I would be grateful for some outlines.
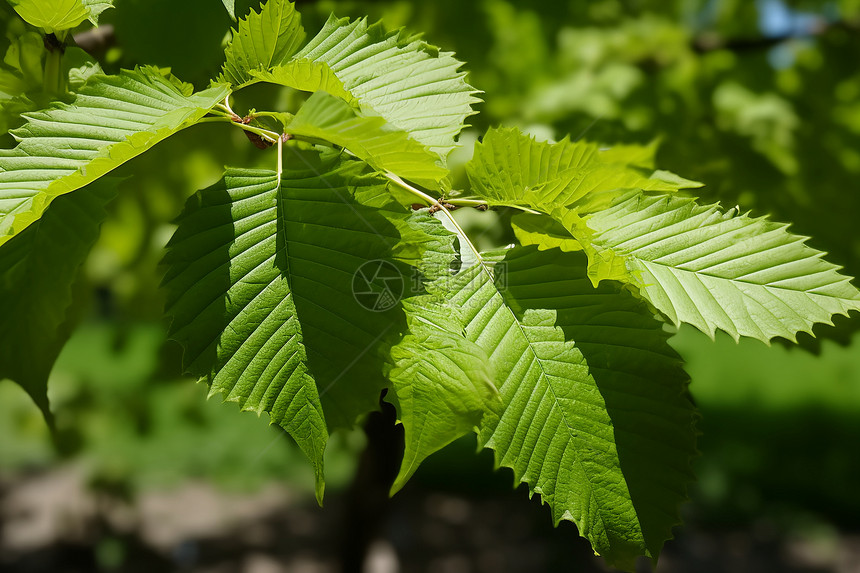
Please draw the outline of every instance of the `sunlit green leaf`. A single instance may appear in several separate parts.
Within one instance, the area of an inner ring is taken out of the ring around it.
[[[701,184],[661,171],[650,173],[637,166],[643,161],[643,150],[635,146],[626,146],[618,150],[601,153],[597,145],[582,141],[572,142],[568,138],[553,144],[539,141],[515,129],[491,129],[481,142],[476,143],[474,156],[467,166],[472,192],[492,205],[525,207],[549,214],[560,208],[581,215],[606,207],[627,189],[668,191],[701,186]],[[604,156],[614,162],[606,163]],[[646,148],[646,155],[654,152]]]
[[[401,31],[386,32],[380,23],[369,27],[365,18],[351,22],[347,19],[338,19],[332,16],[321,31],[296,55],[296,59],[303,59],[327,64],[367,115],[379,115],[394,126],[407,132],[414,139],[444,157],[456,146],[455,139],[463,127],[465,119],[474,113],[471,106],[479,100],[474,97],[476,90],[466,83],[464,72],[458,71],[462,64],[449,52],[444,52]],[[310,83],[290,86],[305,91],[319,90]]]
[[[266,70],[285,62],[297,51],[305,37],[305,32],[301,24],[301,18],[292,1],[284,0],[270,0],[263,4],[259,13],[252,9],[247,17],[239,21],[237,29],[233,29],[233,38],[225,51],[226,60],[219,81],[229,83],[236,87],[241,87],[255,81],[252,72]]]
[[[497,465],[513,468],[516,482],[524,482],[551,507],[554,521],[573,521],[597,551],[618,566],[631,568],[637,555],[656,555],[677,519],[677,506],[684,498],[694,437],[691,406],[684,397],[684,375],[659,326],[641,304],[610,287],[595,290],[583,275],[583,259],[557,251],[516,250],[485,256],[485,265],[476,265],[457,275],[452,303],[464,313],[467,337],[488,353],[504,406],[502,415],[486,415],[481,425],[480,442],[495,451]],[[667,401],[641,399],[642,385],[658,379]],[[660,453],[661,462],[634,468],[630,457],[650,458],[648,454],[634,452],[637,447]],[[574,334],[592,344],[594,367],[579,346]],[[623,334],[623,345],[606,344]],[[626,432],[622,441],[616,430]]]
[[[390,171],[427,187],[435,187],[449,172],[437,164],[439,158],[406,134],[388,124],[381,117],[360,117],[346,102],[324,92],[316,92],[303,105],[287,128],[288,133],[295,135],[327,141],[346,148],[373,167],[382,172]]]
[[[36,221],[57,196],[73,191],[102,176],[178,131],[195,123],[229,92],[225,85],[194,94],[191,85],[181,83],[173,76],[165,77],[157,68],[146,67],[130,71],[126,70],[115,76],[97,76],[86,83],[71,104],[58,103],[48,109],[27,115],[27,124],[11,133],[20,141],[16,149],[0,151],[0,245]]]
[[[109,8],[113,7],[113,0],[10,0],[11,4],[20,16],[31,25],[42,29],[47,33],[57,33],[74,28],[87,19],[97,26],[99,15]]]
[[[626,280],[637,287],[641,295],[675,323],[690,323],[711,336],[719,328],[734,337],[747,336],[766,341],[778,336],[794,341],[798,332],[811,332],[814,323],[830,323],[833,315],[860,309],[860,293],[836,267],[822,259],[823,253],[805,245],[806,238],[789,233],[785,225],[731,211],[725,213],[717,205],[701,206],[687,198],[632,192],[608,209],[592,216],[586,223],[595,233],[592,239],[594,256],[624,267]],[[588,274],[596,281],[603,279],[605,274],[592,263]]]
[[[580,251],[584,248],[559,222],[547,216],[525,213],[521,213],[511,217],[511,225],[517,238],[521,245],[525,246],[536,245],[541,251],[553,248],[559,248],[563,251],[570,252]]]
[[[308,92],[324,91],[343,100],[353,106],[358,107],[358,101],[344,86],[341,81],[327,64],[323,62],[300,59],[294,59],[283,64],[275,66],[269,70],[250,70],[251,76],[262,81],[281,85]]]
[[[235,0],[222,0],[222,3],[232,19],[236,20],[235,11]]]
[[[500,409],[501,403],[497,390],[493,384],[489,361],[483,349],[473,342],[465,338],[459,310],[452,305],[443,303],[433,294],[411,298],[403,303],[407,315],[408,333],[391,351],[392,367],[388,375],[393,391],[391,398],[396,407],[405,432],[405,449],[403,462],[391,489],[392,494],[402,488],[424,459],[460,437],[474,430],[486,413]]]
[[[267,413],[290,433],[315,465],[318,479],[318,496],[322,497],[323,454],[328,428],[352,426],[360,415],[377,408],[384,381],[380,347],[403,331],[402,312],[397,304],[405,286],[400,267],[391,256],[400,235],[386,216],[386,208],[368,208],[355,198],[385,192],[385,180],[374,175],[359,161],[290,150],[286,151],[284,174],[279,182],[276,172],[229,170],[222,182],[193,197],[170,245],[165,283],[168,294],[167,312],[173,317],[171,336],[185,345],[185,367],[211,384],[211,394],[221,393],[245,410]]]

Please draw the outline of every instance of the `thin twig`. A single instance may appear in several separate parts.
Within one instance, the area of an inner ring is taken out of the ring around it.
[[[446,208],[440,200],[433,197],[408,184],[402,179],[394,173],[389,172],[384,175],[388,180],[394,183],[403,189],[422,199],[426,202],[439,208],[444,213],[455,228],[460,238],[473,253],[484,271],[492,278],[494,275],[486,265],[481,253],[476,248],[451,212]]]

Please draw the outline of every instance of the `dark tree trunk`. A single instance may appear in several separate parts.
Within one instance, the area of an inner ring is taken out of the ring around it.
[[[343,573],[360,573],[372,542],[380,536],[391,509],[389,490],[396,476],[404,449],[403,427],[396,424],[396,411],[392,405],[380,399],[381,411],[370,413],[364,427],[368,442],[366,448],[360,457],[356,475],[346,494],[344,518],[340,534],[340,557]]]

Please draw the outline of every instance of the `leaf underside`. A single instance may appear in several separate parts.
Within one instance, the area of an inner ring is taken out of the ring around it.
[[[294,3],[282,0],[266,2],[258,13],[252,9],[246,18],[239,21],[237,28],[233,30],[233,37],[225,52],[226,60],[218,81],[230,84],[237,88],[242,87],[256,81],[252,73],[266,70],[285,62],[297,51],[305,38],[305,31],[301,24],[301,16],[295,9]],[[233,17],[235,13],[227,6]]]
[[[396,173],[402,177],[431,188],[436,187],[448,174],[447,170],[437,164],[438,158],[423,146],[412,139],[405,132],[395,129],[379,117],[360,117],[347,103],[325,92],[315,92],[299,110],[286,130],[291,134],[324,140],[347,149],[379,171]]]
[[[0,246],[38,219],[56,196],[73,191],[102,176],[180,130],[193,124],[229,92],[224,85],[192,95],[190,85],[181,83],[172,76],[166,77],[155,68],[147,67],[123,71],[117,76],[96,75],[84,85],[71,104],[56,104],[47,110],[28,114],[26,124],[11,133],[20,141],[16,149],[0,151]]]
[[[464,126],[465,119],[474,113],[471,106],[480,101],[473,96],[477,91],[466,83],[464,72],[458,71],[462,64],[449,52],[444,52],[420,40],[409,37],[402,31],[385,32],[380,23],[369,27],[365,18],[352,22],[332,16],[318,34],[296,55],[295,59],[325,63],[357,101],[365,115],[379,115],[395,127],[407,132],[413,139],[445,158],[456,145],[455,139]],[[320,88],[312,85],[295,85],[296,90],[315,91]]]
[[[788,233],[786,225],[721,210],[717,205],[701,206],[688,198],[632,192],[608,209],[592,216],[587,222],[594,232],[593,245],[598,257],[619,261],[626,268],[630,282],[638,288],[640,295],[675,323],[688,322],[713,337],[717,328],[737,339],[742,335],[767,342],[776,336],[794,341],[798,332],[811,332],[815,323],[831,323],[832,316],[860,309],[860,293],[835,266],[822,259],[823,253],[805,245],[806,238]]]

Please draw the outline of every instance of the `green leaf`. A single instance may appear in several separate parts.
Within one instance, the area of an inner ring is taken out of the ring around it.
[[[487,262],[471,267],[457,276],[451,303],[462,310],[466,323],[466,337],[482,348],[489,357],[504,406],[502,416],[485,416],[479,436],[481,444],[495,450],[496,465],[513,468],[516,483],[525,482],[551,506],[554,523],[567,519],[574,522],[582,535],[590,540],[595,550],[612,561],[625,563],[646,551],[628,488],[621,472],[612,424],[603,398],[592,377],[582,354],[556,325],[557,312],[550,310],[531,310],[518,314],[505,297],[500,283],[507,276],[503,268],[491,271]],[[550,280],[552,275],[547,274],[540,279]]]
[[[125,70],[116,76],[94,76],[84,85],[71,104],[58,103],[46,110],[26,115],[27,123],[11,133],[20,141],[16,149],[0,151],[0,246],[37,220],[56,197],[75,190],[102,176],[175,133],[195,123],[229,92],[227,86],[218,86],[193,95],[191,86],[180,82],[171,76],[165,77],[157,68],[145,67],[131,71]]]
[[[263,71],[286,62],[299,48],[305,37],[305,31],[301,24],[301,16],[295,9],[294,3],[287,0],[270,0],[262,5],[259,14],[252,9],[247,17],[239,21],[237,29],[233,29],[233,38],[225,51],[226,61],[218,81],[232,84],[237,89],[257,81],[252,75],[252,71]]]
[[[458,292],[451,301],[466,314],[466,337],[478,344],[490,357],[505,410],[500,416],[484,415],[479,441],[495,451],[497,465],[512,468],[517,482],[525,482],[551,506],[554,522],[572,520],[598,553],[617,566],[631,569],[637,555],[656,556],[678,517],[677,510],[690,477],[689,460],[694,451],[693,410],[685,395],[685,378],[676,355],[666,343],[666,336],[644,307],[625,293],[604,284],[596,291],[583,276],[583,258],[556,250],[540,252],[531,247],[484,256],[494,278],[479,264],[457,275]]]
[[[654,170],[656,167],[655,162],[659,144],[659,140],[655,140],[647,145],[628,144],[614,145],[600,152],[600,160],[606,163],[616,163],[623,164],[650,170]]]
[[[352,106],[358,108],[358,100],[346,89],[341,81],[326,63],[302,59],[294,59],[265,71],[253,70],[249,71],[252,77],[259,80],[281,85],[302,91],[312,92],[323,91],[343,100]]]
[[[378,115],[397,128],[405,131],[414,139],[444,158],[456,147],[455,139],[464,126],[465,119],[474,113],[470,105],[481,101],[474,97],[476,91],[465,82],[465,73],[458,71],[462,64],[453,55],[407,35],[401,30],[386,33],[380,23],[368,27],[366,19],[351,21],[331,16],[321,31],[294,57],[298,60],[303,59],[327,64],[346,88],[358,101],[364,115]],[[313,91],[319,88],[310,83],[290,86],[303,91]]]
[[[563,251],[568,252],[582,251],[583,247],[558,221],[546,216],[527,213],[518,213],[511,218],[511,225],[518,241],[524,246],[535,245],[541,250],[559,248]]]
[[[324,140],[347,149],[382,173],[390,171],[426,187],[436,188],[439,182],[447,176],[448,170],[436,164],[439,158],[405,133],[390,126],[381,117],[360,117],[347,103],[325,92],[315,92],[299,110],[287,128],[289,134]]]
[[[402,241],[422,247],[416,263],[425,284],[413,287],[428,293],[413,296],[403,301],[408,330],[404,337],[390,351],[391,366],[388,375],[392,387],[387,397],[395,406],[404,429],[405,451],[400,470],[391,488],[392,495],[402,488],[425,458],[476,428],[487,411],[498,412],[501,407],[500,397],[494,385],[487,355],[479,346],[465,338],[463,318],[459,310],[448,302],[448,288],[457,254],[454,248],[455,235],[445,230],[440,221],[423,210],[415,213],[408,219],[408,230],[401,231]]]
[[[167,313],[173,317],[170,336],[185,346],[184,362],[187,371],[206,380],[211,386],[210,396],[221,392],[226,400],[237,402],[243,410],[270,414],[272,422],[280,425],[291,435],[313,464],[317,478],[317,497],[321,504],[324,488],[323,456],[328,434],[316,385],[307,365],[307,354],[289,281],[290,269],[277,266],[276,230],[280,224],[276,215],[280,183],[276,172],[231,170],[216,185],[200,192],[190,200],[172,240],[165,261],[171,265],[164,282],[168,292]]]
[[[557,250],[537,252],[533,248],[510,250],[505,257],[505,298],[519,315],[545,308],[556,312],[555,324],[562,329],[566,340],[573,340],[587,361],[589,372],[605,402],[612,424],[621,472],[627,484],[648,554],[656,559],[665,540],[671,538],[671,528],[680,522],[679,506],[686,498],[686,487],[693,479],[691,460],[696,454],[695,410],[687,395],[687,380],[680,358],[668,344],[669,335],[645,305],[616,283],[605,282],[595,289],[585,275],[587,260],[581,253],[564,253]],[[504,429],[496,428],[496,437],[503,435]]]
[[[586,219],[593,233],[590,255],[626,272],[612,274],[633,284],[644,298],[676,324],[687,322],[713,337],[717,328],[737,339],[743,335],[767,342],[775,336],[794,341],[798,332],[811,332],[815,323],[832,324],[831,316],[860,309],[860,293],[836,267],[822,259],[823,253],[805,245],[806,238],[790,234],[784,225],[730,211],[724,214],[717,205],[700,206],[688,198],[631,192],[610,208]],[[593,259],[588,273],[597,282],[608,274],[597,267]]]
[[[51,102],[51,97],[44,89],[44,79],[43,62],[45,51],[43,38],[37,32],[27,32],[12,41],[0,67],[0,133],[21,125],[25,121],[22,115],[48,106]],[[104,73],[100,66],[89,54],[78,48],[70,46],[65,48],[58,73],[67,80],[68,88],[73,91],[78,90],[90,76]]]
[[[236,19],[235,12],[235,0],[222,0],[223,5],[232,19],[234,20]]]
[[[63,72],[68,79],[68,86],[70,91],[78,91],[86,82],[91,77],[105,74],[99,63],[95,60],[86,51],[73,47],[67,47],[63,55]]]
[[[107,9],[113,7],[113,0],[9,0],[16,11],[25,21],[34,26],[42,29],[47,33],[56,33],[74,28],[87,19],[97,26],[99,15]]]
[[[668,191],[701,186],[701,184],[661,171],[649,174],[638,167],[643,161],[643,153],[639,147],[630,146],[601,153],[595,144],[584,142],[572,142],[567,138],[555,144],[538,141],[514,128],[491,129],[481,142],[476,143],[474,157],[466,166],[473,193],[493,205],[523,207],[549,214],[557,214],[557,210],[572,211],[580,215],[604,208],[627,189]],[[603,157],[610,159],[613,163],[607,163]]]
[[[388,375],[393,391],[389,396],[397,409],[405,433],[405,451],[400,470],[391,488],[392,495],[401,489],[427,457],[472,431],[478,426],[486,411],[498,410],[501,404],[498,392],[493,384],[487,356],[479,346],[465,338],[458,309],[443,303],[435,296],[412,297],[404,302],[409,332],[391,351],[392,368]]]
[[[16,91],[16,87],[6,82],[0,83],[0,90],[9,95],[18,95],[35,87],[40,87],[43,82],[43,66],[42,59],[45,51],[43,39],[38,33],[30,31],[23,34],[11,43],[5,55],[3,62],[8,67],[7,74],[10,73],[18,78],[19,86]]]
[[[27,32],[11,41],[0,67],[0,132],[4,132],[21,123],[21,114],[38,108],[38,104],[32,99],[39,99],[38,95],[41,95],[43,83],[43,65],[44,41],[37,32]]]
[[[39,222],[29,227],[0,248],[0,379],[9,378],[21,385],[30,395],[50,422],[51,418],[47,394],[48,377],[55,361],[70,334],[76,317],[69,313],[73,303],[73,284],[76,280],[81,266],[98,236],[100,226],[106,215],[104,207],[116,195],[115,182],[104,179],[90,185],[76,193],[58,198],[47,210]]]
[[[362,162],[295,151],[288,145],[282,180],[274,172],[229,170],[222,182],[193,197],[169,247],[165,284],[168,294],[167,312],[173,317],[171,336],[185,345],[185,367],[211,384],[211,394],[221,393],[245,410],[267,413],[290,433],[314,464],[318,479],[318,496],[322,495],[323,457],[327,428],[351,427],[359,416],[376,409],[384,381],[381,348],[404,331],[404,319],[397,303],[405,283],[400,267],[390,256],[400,234],[386,217],[386,209],[363,205],[356,197],[375,197],[385,193],[385,181],[370,173]]]

